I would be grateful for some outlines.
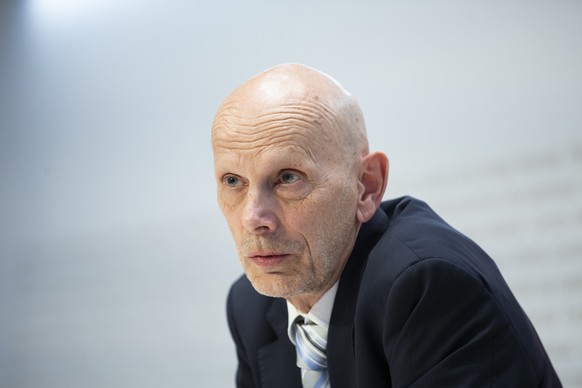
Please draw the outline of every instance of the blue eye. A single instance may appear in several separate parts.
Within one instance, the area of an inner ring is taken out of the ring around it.
[[[240,181],[241,180],[237,177],[233,175],[228,175],[223,178],[224,185],[225,184],[230,187],[235,187],[239,185]]]
[[[280,175],[280,179],[282,183],[286,184],[290,184],[300,179],[299,175],[290,171],[285,171]]]

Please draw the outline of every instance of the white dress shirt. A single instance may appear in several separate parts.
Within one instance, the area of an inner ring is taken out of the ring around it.
[[[325,340],[327,340],[327,332],[329,328],[329,324],[338,286],[338,281],[312,306],[312,307],[308,313],[304,314],[298,311],[293,304],[287,301],[288,319],[288,335],[292,343],[295,344],[294,333],[292,333],[292,325],[298,316],[302,316],[305,320],[306,323],[312,322],[325,329]]]

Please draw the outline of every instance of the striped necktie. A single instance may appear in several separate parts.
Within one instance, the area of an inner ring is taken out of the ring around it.
[[[330,386],[327,365],[327,359],[325,351],[327,343],[325,329],[313,323],[304,323],[301,317],[294,323],[295,329],[295,342],[297,354],[297,366],[301,368],[303,388],[325,388]]]

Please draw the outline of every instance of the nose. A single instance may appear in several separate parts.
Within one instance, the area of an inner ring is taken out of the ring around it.
[[[269,195],[257,189],[248,192],[244,204],[242,216],[242,222],[243,226],[248,232],[256,234],[265,234],[275,231],[278,221],[276,214],[276,201]]]

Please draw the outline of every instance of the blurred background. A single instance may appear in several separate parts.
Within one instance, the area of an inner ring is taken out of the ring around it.
[[[565,386],[582,386],[582,181],[582,2],[574,1],[302,1],[244,1],[31,0],[0,2],[0,387],[232,387],[236,361],[225,318],[225,300],[228,287],[241,271],[227,227],[216,205],[209,131],[215,109],[231,90],[250,76],[281,62],[303,62],[331,74],[358,98],[365,113],[372,149],[386,151],[392,163],[387,198],[410,194],[428,201],[444,218],[478,242],[493,256],[538,331]]]

